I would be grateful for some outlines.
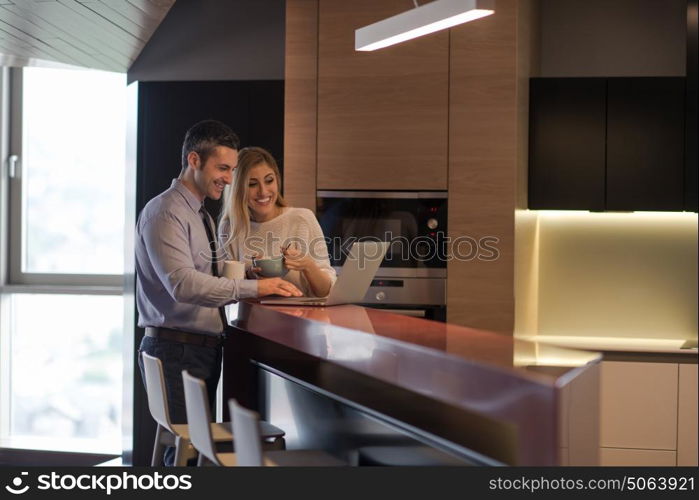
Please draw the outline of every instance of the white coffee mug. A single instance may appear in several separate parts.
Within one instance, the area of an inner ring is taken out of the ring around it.
[[[228,279],[245,279],[245,265],[243,262],[230,260],[225,260],[224,263],[223,276]]]

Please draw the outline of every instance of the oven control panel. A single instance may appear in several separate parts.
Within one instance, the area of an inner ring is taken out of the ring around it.
[[[446,305],[446,280],[442,278],[414,278],[392,279],[374,278],[362,302],[368,304],[405,305]]]

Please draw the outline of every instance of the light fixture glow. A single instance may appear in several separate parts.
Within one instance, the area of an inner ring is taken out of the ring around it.
[[[467,22],[493,14],[496,0],[436,0],[432,2],[370,25],[366,26],[355,31],[355,51],[372,51]]]

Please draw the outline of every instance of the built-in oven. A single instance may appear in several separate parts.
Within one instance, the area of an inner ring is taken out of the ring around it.
[[[447,195],[446,191],[364,191],[324,190],[317,192],[317,216],[326,239],[332,265],[337,269],[343,264],[348,250],[354,241],[371,239],[391,242],[389,249],[364,299],[364,304],[437,320],[446,320],[446,291]]]

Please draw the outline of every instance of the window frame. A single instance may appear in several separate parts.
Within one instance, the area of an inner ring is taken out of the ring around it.
[[[25,209],[25,190],[22,160],[23,156],[22,118],[23,114],[23,68],[11,68],[9,82],[10,117],[8,122],[9,128],[9,150],[6,157],[9,198],[8,216],[9,220],[8,259],[8,285],[53,286],[65,287],[78,293],[91,293],[91,289],[98,293],[106,293],[122,294],[124,274],[74,274],[26,272],[21,268],[26,254],[26,238],[22,231],[22,222]],[[14,174],[10,170],[11,157],[16,157]]]

